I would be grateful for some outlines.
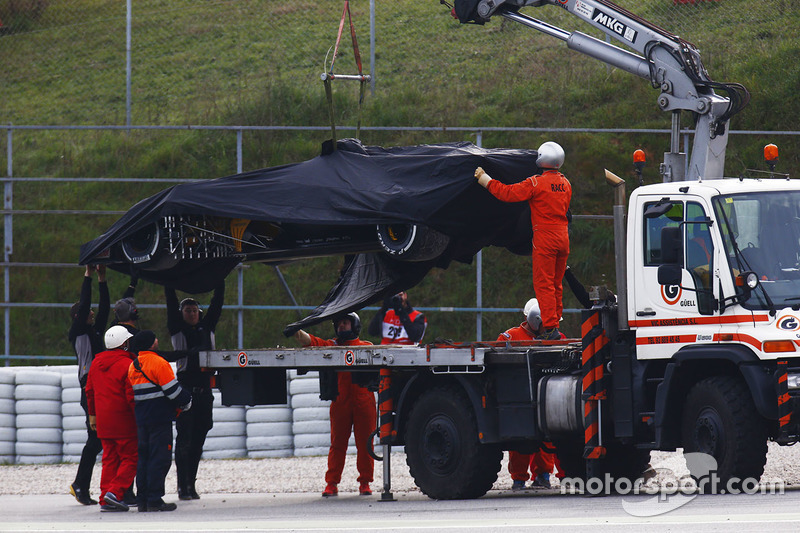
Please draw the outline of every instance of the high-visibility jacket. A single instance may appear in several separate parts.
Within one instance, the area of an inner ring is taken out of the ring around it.
[[[134,394],[137,425],[145,425],[162,423],[166,420],[175,420],[177,409],[186,408],[191,402],[191,394],[180,386],[170,365],[167,361],[154,352],[150,351],[140,351],[137,359],[129,366],[128,375]],[[137,360],[141,370],[136,368]]]
[[[384,315],[382,323],[382,328],[381,332],[382,338],[381,344],[389,344],[412,345],[419,342],[424,334],[427,324],[427,320],[421,312],[412,309],[408,314],[408,319],[416,325],[418,320],[422,325],[422,331],[419,338],[412,340],[406,328],[395,310],[389,309]]]

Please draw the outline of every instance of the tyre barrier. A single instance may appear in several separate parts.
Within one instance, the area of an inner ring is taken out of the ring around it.
[[[210,459],[240,458],[247,456],[246,435],[245,408],[241,406],[222,406],[221,395],[218,391],[214,391],[213,416],[213,427],[208,434],[203,449],[203,458]]]
[[[16,426],[16,414],[14,394],[15,386],[15,374],[10,371],[0,371],[0,464],[13,464],[15,460]]]
[[[62,431],[61,408],[62,401],[61,372],[21,370],[15,374],[16,426],[15,463],[20,464],[57,463],[62,461]]]
[[[82,452],[88,437],[85,413],[80,405],[81,391],[77,372],[63,373],[61,382],[62,386],[62,402],[61,406],[62,426],[62,461],[67,462],[80,462]]]

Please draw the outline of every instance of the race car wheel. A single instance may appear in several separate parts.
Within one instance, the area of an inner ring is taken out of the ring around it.
[[[140,268],[147,270],[158,270],[168,268],[177,262],[168,252],[162,242],[162,229],[157,222],[146,226],[121,241],[121,250],[126,260]]]
[[[414,224],[378,224],[376,228],[380,244],[384,251],[393,257],[405,261],[424,261],[436,258],[443,252],[449,243],[448,236],[430,228]]]

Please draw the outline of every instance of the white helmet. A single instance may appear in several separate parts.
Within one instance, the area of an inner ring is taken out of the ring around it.
[[[118,348],[124,344],[127,340],[133,336],[124,326],[116,325],[110,328],[106,331],[104,341],[107,349],[113,349]]]
[[[532,298],[524,305],[523,312],[526,317],[527,322],[530,328],[534,331],[538,331],[542,325],[541,313],[537,298]]]
[[[558,169],[563,165],[565,158],[565,153],[562,147],[557,143],[549,141],[542,144],[538,149],[537,166],[544,169]]]

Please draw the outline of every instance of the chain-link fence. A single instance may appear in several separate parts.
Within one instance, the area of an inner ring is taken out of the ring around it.
[[[322,88],[318,81],[338,29],[344,2],[333,0],[302,1],[254,0],[223,1],[161,0],[62,0],[0,0],[0,56],[4,61],[0,84],[0,123],[29,124],[127,124],[151,124],[268,123],[292,121],[304,125],[323,124],[326,117],[303,112],[309,104],[300,95],[321,100]],[[523,80],[545,73],[539,60],[542,50],[562,45],[508,21],[494,20],[484,28],[459,25],[437,0],[352,0],[351,7],[366,71],[375,68],[375,91],[396,95],[445,83],[457,96],[464,96],[459,86],[466,78],[477,87],[504,79]],[[726,59],[760,43],[720,41],[721,29],[755,28],[762,37],[796,29],[772,23],[780,15],[797,9],[790,0],[618,0],[622,6],[700,46],[710,71],[725,74]],[[527,8],[523,12],[569,30],[579,30],[600,37],[599,33],[563,11],[547,5],[541,9]],[[283,90],[297,91],[290,100],[298,105],[298,111],[244,119],[251,105],[271,99],[289,106],[274,93]],[[336,69],[341,73],[356,72],[347,30]],[[370,10],[374,7],[375,63],[370,65]],[[402,121],[404,117],[386,113],[384,119]],[[130,44],[125,41],[130,26]]]

